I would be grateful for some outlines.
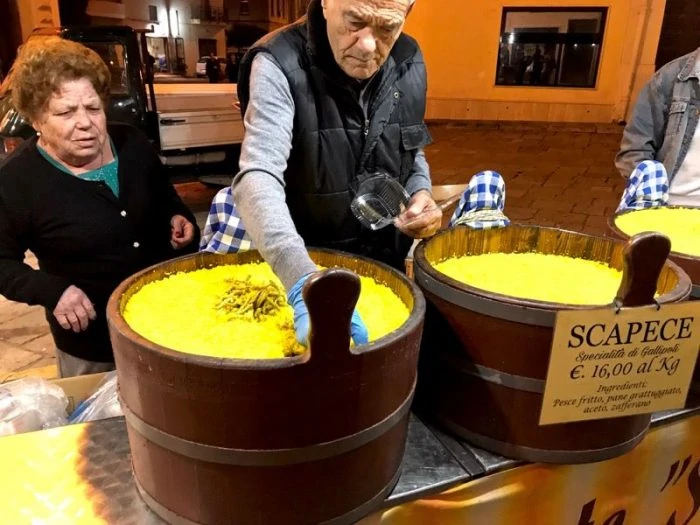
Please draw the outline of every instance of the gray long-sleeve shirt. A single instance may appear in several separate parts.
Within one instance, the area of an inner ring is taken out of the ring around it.
[[[288,290],[305,274],[316,270],[316,266],[309,256],[303,240],[296,230],[286,203],[284,174],[286,170],[292,144],[295,107],[289,84],[283,72],[273,58],[265,53],[258,53],[254,59],[251,66],[249,102],[244,116],[245,134],[241,149],[239,165],[240,170],[232,184],[233,198],[242,220],[255,246]],[[429,169],[423,150],[419,150],[416,156],[414,167],[405,187],[410,195],[422,189],[431,190],[431,182]]]

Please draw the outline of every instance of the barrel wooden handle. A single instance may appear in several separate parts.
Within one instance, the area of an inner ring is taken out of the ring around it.
[[[615,302],[621,306],[630,307],[644,306],[654,303],[658,280],[662,269],[669,255],[671,247],[671,240],[666,236],[656,232],[645,232],[633,236],[627,243],[623,252],[624,261],[622,281],[616,296]]]
[[[310,317],[310,329],[309,346],[311,355],[310,364],[318,364],[337,363],[351,359],[353,355],[350,351],[350,328],[351,318],[360,294],[361,285],[360,278],[354,273],[345,269],[333,268],[317,272],[307,279],[303,289],[303,295]]]

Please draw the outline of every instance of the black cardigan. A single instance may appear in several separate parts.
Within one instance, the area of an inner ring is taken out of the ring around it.
[[[198,250],[199,235],[194,216],[181,200],[169,180],[156,151],[144,134],[132,127],[122,124],[109,124],[108,131],[119,159],[118,171],[120,194],[118,199],[104,183],[87,181],[68,174],[53,166],[38,151],[35,138],[22,145],[0,165],[0,293],[11,300],[44,307],[57,348],[79,358],[102,362],[113,361],[106,320],[106,306],[109,296],[119,283],[130,275],[152,264]],[[52,313],[62,293],[72,284],[83,290],[95,305],[98,317],[85,332],[75,333],[60,326]],[[195,240],[183,250],[175,251],[170,245],[170,218],[177,214],[183,215],[195,225]],[[40,270],[34,270],[22,262],[27,248],[37,256]]]

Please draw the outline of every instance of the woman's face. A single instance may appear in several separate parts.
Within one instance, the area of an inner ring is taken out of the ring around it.
[[[107,137],[106,126],[106,118],[102,101],[89,80],[82,77],[82,79],[63,81],[51,96],[44,110],[33,124],[34,128],[40,133],[40,143],[48,152],[67,164],[79,167],[96,160],[101,154]]]

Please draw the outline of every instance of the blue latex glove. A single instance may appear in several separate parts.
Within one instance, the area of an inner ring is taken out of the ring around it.
[[[288,292],[287,297],[288,303],[293,307],[294,313],[294,322],[297,341],[304,346],[308,346],[308,342],[310,327],[310,320],[308,310],[304,301],[302,292],[304,283],[312,274],[310,273],[301,277]],[[354,310],[351,320],[351,337],[356,345],[368,343],[368,331],[357,310]]]

